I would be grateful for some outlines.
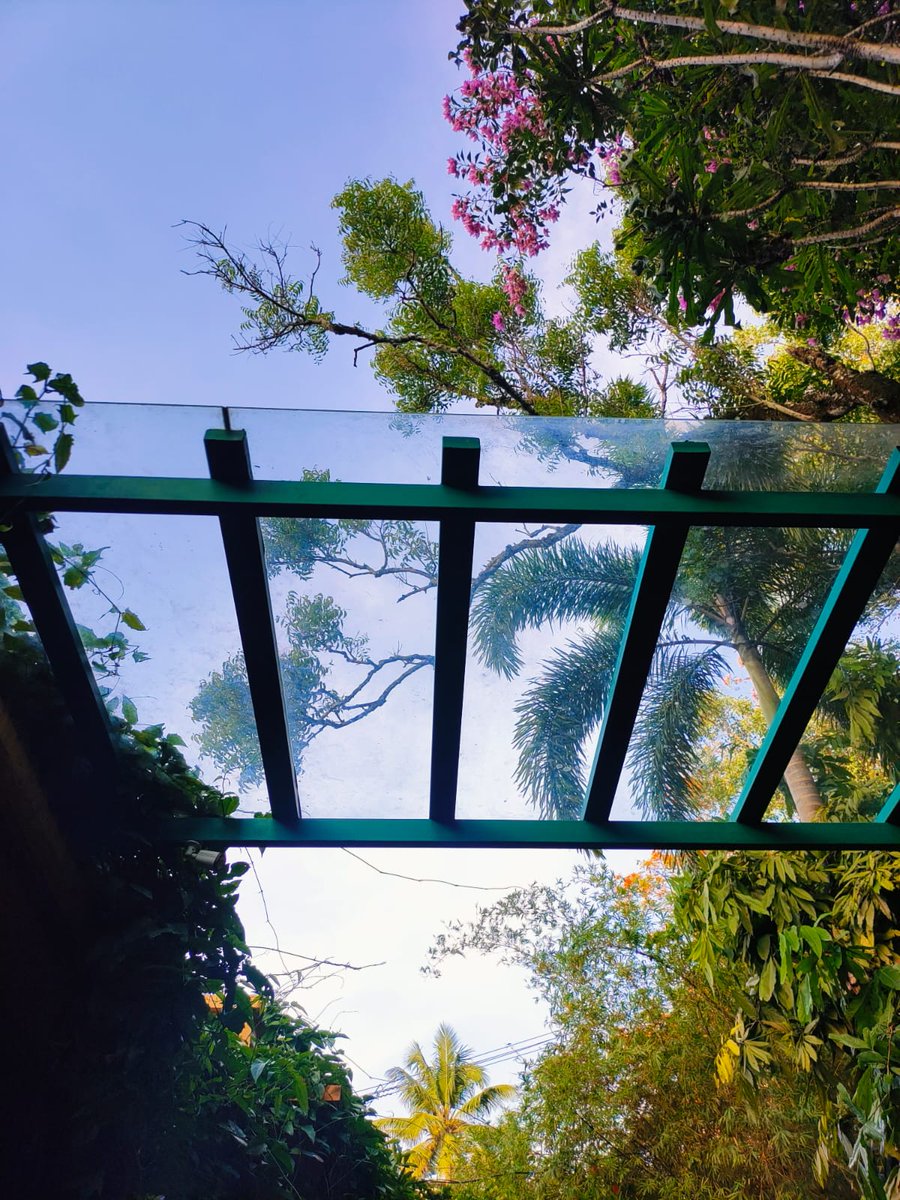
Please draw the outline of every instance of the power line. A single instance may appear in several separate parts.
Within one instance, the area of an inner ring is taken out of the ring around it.
[[[511,1059],[526,1057],[542,1049],[556,1040],[555,1034],[543,1033],[486,1051],[476,1057],[471,1061],[482,1067],[495,1066]],[[373,1093],[373,1099],[380,1099],[398,1092],[401,1085],[386,1082]]]

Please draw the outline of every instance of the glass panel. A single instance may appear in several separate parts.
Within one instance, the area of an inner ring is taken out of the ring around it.
[[[437,566],[436,528],[421,523],[306,520],[264,520],[263,529],[292,744],[300,770],[301,807],[304,815],[322,817],[425,817],[428,810]]]
[[[630,746],[626,774],[620,784],[612,810],[613,818],[728,816],[740,793],[747,769],[803,651],[854,531],[838,530],[699,527],[690,531]],[[767,817],[773,820],[788,816],[785,804],[774,802]]]
[[[120,717],[127,702],[135,707],[139,727],[163,723],[167,732],[184,738],[183,754],[205,779],[240,795],[242,811],[268,810],[265,791],[252,765],[259,760],[258,743],[249,705],[243,698],[239,681],[228,673],[210,689],[207,682],[239,644],[237,625],[217,519],[212,518],[168,517],[61,513],[51,539],[65,557],[61,570],[77,572],[83,553],[105,547],[99,562],[89,568],[92,581],[65,593],[91,659],[97,665],[101,685],[110,689],[108,703]],[[133,613],[145,630],[130,629],[120,613]],[[118,662],[114,656],[126,638],[132,649]],[[112,644],[96,644],[89,631],[103,638],[113,634]]]
[[[598,526],[531,528],[480,524],[476,530],[476,588],[470,624],[462,736],[458,816],[502,819],[580,817],[586,778],[599,731],[604,687],[616,659],[623,619],[629,604],[645,534],[641,527]]]
[[[872,819],[886,801],[895,783],[900,780],[900,551],[895,551],[879,580],[872,597],[852,633],[820,707],[805,730],[801,752],[812,773],[820,799],[830,816],[847,820]]]
[[[206,429],[223,427],[223,412],[221,408],[179,405],[143,405],[87,403],[77,411],[77,418],[72,430],[74,440],[71,457],[65,473],[92,474],[112,474],[155,477],[163,476],[208,477],[203,441]],[[18,422],[25,413],[24,406],[14,401],[4,401],[0,416],[12,440],[16,441]],[[41,404],[40,411],[53,415],[56,407],[52,404]]]
[[[433,551],[436,526],[271,520],[266,530],[281,651],[297,655],[298,638],[312,660],[302,688],[288,687],[294,738],[303,741],[301,795],[310,816],[422,816],[427,808],[431,708],[435,602]],[[672,440],[708,440],[713,450],[706,486],[738,489],[856,491],[874,488],[897,435],[887,426],[723,422],[574,421],[493,415],[431,417],[232,408],[230,427],[247,429],[257,477],[298,479],[308,469],[355,481],[436,482],[439,478],[443,436],[477,436],[482,443],[482,484],[629,487],[657,485]],[[69,515],[60,517],[56,540],[88,548],[107,546],[98,575],[112,601],[135,612],[149,629],[132,635],[150,661],[122,663],[115,693],[134,700],[142,723],[162,722],[188,742],[187,751],[211,780],[227,769],[232,787],[243,769],[247,806],[262,804],[256,741],[239,675],[227,675],[230,730],[216,742],[218,759],[201,759],[193,735],[210,726],[208,706],[192,704],[204,681],[230,661],[240,646],[217,523],[212,519]],[[777,690],[783,689],[851,534],[847,532],[702,530],[692,533],[659,657],[719,654],[708,690],[715,722],[704,730],[726,754],[729,737],[745,760],[762,738],[764,722],[754,715],[750,674],[708,609],[737,571],[742,589],[734,605]],[[535,682],[551,666],[557,676],[596,633],[596,613],[578,595],[578,579],[518,637],[521,659],[509,678],[488,667],[470,635],[458,814],[467,817],[531,817],[537,813],[515,776],[523,746],[516,746],[517,704],[532,718]],[[70,470],[81,473],[206,476],[203,432],[227,423],[219,408],[88,404],[79,414]],[[523,552],[498,562],[496,556],[524,539],[555,540],[554,528],[486,525],[477,530],[475,577],[489,565],[493,581],[530,561]],[[645,532],[631,526],[571,531],[554,548],[635,565]],[[634,748],[612,815],[635,816],[637,771],[662,740]],[[561,764],[571,770],[580,740],[584,764],[590,764],[598,725],[583,715],[579,735],[556,747]],[[694,778],[706,807],[724,807],[741,780],[722,768],[713,783]],[[81,624],[96,625],[110,604],[84,588],[68,594]],[[321,721],[315,737],[305,738],[303,696],[314,698]],[[575,719],[574,692],[563,689],[557,697],[562,715]],[[587,647],[608,657],[617,640],[607,628],[605,644]],[[6,403],[0,418],[21,416],[21,405]],[[878,635],[897,638],[896,617]],[[326,713],[331,690],[344,706]],[[337,710],[345,727],[327,728]],[[869,637],[873,618],[853,638]],[[545,602],[539,586],[529,603]]]

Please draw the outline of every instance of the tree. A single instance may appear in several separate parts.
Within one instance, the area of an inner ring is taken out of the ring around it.
[[[900,50],[896,43],[897,19],[891,4],[819,2],[790,12],[778,3],[707,4],[702,15],[686,3],[632,7],[589,0],[467,0],[456,57],[471,71],[456,97],[444,103],[451,125],[475,141],[476,151],[451,159],[450,170],[470,182],[473,192],[457,201],[457,213],[483,244],[508,256],[535,254],[547,244],[546,226],[558,217],[571,174],[598,180],[607,188],[599,212],[621,200],[622,224],[616,236],[638,274],[666,298],[669,317],[712,327],[723,317],[734,324],[733,298],[740,293],[760,312],[771,312],[791,331],[800,315],[822,337],[874,296],[895,294],[898,273],[897,132],[890,99],[900,96]]]
[[[474,923],[454,927],[433,949],[433,960],[474,950],[522,966],[549,1009],[553,1041],[526,1070],[519,1107],[483,1137],[454,1176],[465,1200],[518,1200],[529,1196],[563,1200],[606,1200],[611,1196],[655,1198],[700,1197],[704,1200],[746,1200],[762,1196],[799,1199],[824,1194],[814,1180],[812,1162],[817,1140],[818,1097],[807,1089],[803,1072],[782,1053],[758,1094],[741,1076],[713,1084],[715,1058],[734,1021],[731,1006],[740,1002],[741,974],[722,965],[711,986],[689,956],[689,940],[673,922],[665,868],[658,858],[622,880],[600,863],[577,869],[570,880],[515,892],[480,912]],[[846,1171],[831,1170],[826,1193],[834,1198],[851,1195]]]
[[[533,414],[555,415],[604,414],[604,388],[590,362],[590,346],[577,321],[546,318],[535,282],[516,273],[512,281],[501,270],[488,285],[463,276],[451,265],[451,236],[434,222],[415,186],[389,178],[378,181],[352,181],[335,199],[343,242],[344,281],[386,309],[386,327],[376,329],[337,319],[334,313],[325,310],[316,291],[320,254],[308,282],[292,277],[286,269],[286,249],[268,242],[260,245],[261,265],[228,246],[223,236],[202,225],[194,226],[203,273],[212,275],[227,291],[240,297],[245,317],[237,344],[241,349],[263,353],[277,347],[321,356],[335,337],[355,340],[354,363],[361,352],[372,350],[375,375],[396,396],[398,408],[407,412],[441,411],[459,400]],[[654,409],[641,394],[635,415],[653,415]]]
[[[547,318],[537,282],[518,266],[501,265],[489,285],[463,276],[453,267],[451,236],[434,221],[415,186],[386,180],[352,182],[335,199],[344,245],[345,282],[385,310],[385,325],[375,328],[342,320],[326,309],[317,291],[321,260],[317,251],[308,282],[288,273],[285,248],[263,242],[258,264],[207,227],[195,226],[203,273],[210,274],[242,301],[245,317],[236,345],[246,351],[299,350],[320,358],[334,339],[352,339],[354,360],[371,350],[374,373],[395,397],[398,408],[408,412],[442,411],[460,401],[536,415],[639,417],[665,415],[679,396],[702,415],[831,420],[860,411],[887,422],[900,417],[900,352],[884,296],[857,300],[854,319],[825,345],[810,345],[809,316],[798,312],[788,336],[773,327],[765,334],[709,344],[681,311],[669,313],[666,295],[632,269],[632,255],[609,255],[594,244],[577,255],[568,280],[576,299],[567,318]],[[592,352],[605,342],[611,350],[646,360],[640,378],[602,378],[592,363]],[[773,349],[796,360],[791,371],[770,370]]]
[[[381,1118],[376,1122],[380,1128],[409,1147],[408,1159],[415,1178],[447,1178],[471,1135],[495,1109],[514,1096],[515,1088],[507,1084],[488,1085],[486,1070],[472,1059],[472,1054],[449,1025],[441,1024],[436,1031],[433,1057],[429,1062],[418,1043],[414,1042],[408,1050],[404,1066],[391,1068],[387,1074],[388,1084],[396,1087],[409,1112],[409,1116]]]
[[[724,1085],[738,1079],[762,1090],[768,1089],[777,1059],[806,1075],[820,1112],[815,1164],[820,1180],[833,1162],[846,1162],[862,1195],[874,1200],[896,1195],[900,1113],[892,1042],[898,1013],[897,856],[883,853],[713,852],[691,858],[672,879],[673,916],[688,942],[690,958],[718,993],[722,977],[733,971],[744,987],[733,997],[731,1027],[720,1031],[715,1073]],[[815,734],[815,752],[825,756],[832,811],[872,815],[890,784],[896,752],[886,772],[873,774],[867,755],[857,753],[851,739],[836,738],[826,719]],[[745,716],[737,723],[738,737],[718,737],[706,752],[701,783],[716,791],[725,807],[734,801],[746,759]],[[869,672],[877,688],[878,672]]]
[[[433,662],[433,654],[392,652],[376,658],[365,635],[345,633],[346,612],[329,596],[319,593],[311,596],[290,590],[281,619],[289,647],[279,658],[294,762],[300,771],[306,749],[324,730],[349,727],[381,707],[397,686]],[[271,519],[262,522],[269,578],[287,574],[298,583],[306,582],[318,565],[345,576],[387,581],[399,586],[398,602],[437,586],[437,548],[421,527],[411,522]],[[202,754],[211,758],[224,773],[236,773],[242,787],[263,782],[262,762],[254,728],[252,704],[243,653],[237,652],[203,682],[190,708],[200,730],[197,739]],[[305,471],[302,478],[328,478],[328,472]]]
[[[645,812],[671,819],[688,817],[702,802],[695,780],[701,741],[712,719],[718,687],[734,669],[723,653],[736,655],[748,675],[762,714],[770,722],[830,586],[847,539],[843,534],[820,530],[765,530],[696,528],[688,538],[664,630],[656,650],[629,752],[633,799]],[[519,703],[516,742],[519,752],[518,779],[544,816],[578,816],[584,803],[585,746],[603,716],[640,559],[638,548],[569,539],[551,547],[526,550],[500,567],[474,596],[473,617],[477,654],[488,667],[509,679],[522,669],[516,640],[521,631],[555,622],[582,621],[588,627],[548,660]],[[811,769],[806,748],[794,754],[784,776],[792,807],[803,820],[815,819],[822,807],[821,789],[828,772]],[[895,753],[893,684],[873,704],[866,733],[869,752],[889,767]],[[715,487],[761,482],[776,466],[767,447],[764,461],[721,459]],[[900,669],[895,645],[873,641],[856,645],[849,655],[860,662],[857,680],[887,655],[889,678]],[[813,486],[818,471],[831,472],[831,462],[803,451],[780,464],[787,478]],[[896,563],[885,575],[870,610],[871,628],[878,628],[896,587]],[[823,707],[831,720],[847,728],[852,713],[827,699]]]

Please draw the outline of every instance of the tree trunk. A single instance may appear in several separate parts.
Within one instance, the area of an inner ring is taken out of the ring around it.
[[[780,699],[756,647],[749,639],[741,622],[726,599],[720,596],[716,600],[717,611],[731,638],[734,648],[747,671],[766,720],[771,724],[780,703]],[[793,753],[784,772],[784,779],[797,813],[802,821],[816,820],[823,806],[818,788],[806,761],[802,749],[798,748]]]
[[[877,370],[858,371],[843,363],[833,355],[818,347],[804,346],[790,346],[787,352],[798,361],[827,377],[829,390],[809,390],[803,401],[793,404],[799,411],[818,420],[831,421],[842,417],[857,407],[865,407],[883,423],[900,423],[900,384]]]

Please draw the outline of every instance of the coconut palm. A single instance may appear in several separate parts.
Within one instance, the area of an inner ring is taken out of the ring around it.
[[[435,1035],[433,1057],[429,1062],[418,1042],[413,1042],[406,1054],[404,1066],[391,1068],[386,1077],[389,1084],[396,1088],[410,1115],[376,1119],[376,1125],[408,1147],[410,1169],[416,1178],[449,1179],[455,1162],[473,1133],[498,1106],[515,1095],[515,1088],[509,1084],[488,1085],[485,1069],[474,1061],[471,1050],[461,1042],[455,1031],[448,1024],[440,1024]]]

